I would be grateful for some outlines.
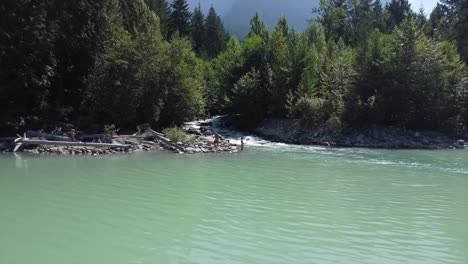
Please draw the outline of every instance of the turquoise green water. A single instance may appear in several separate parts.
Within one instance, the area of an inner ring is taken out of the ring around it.
[[[214,156],[183,156],[161,153],[107,156],[103,157],[47,157],[0,155],[0,264],[109,263],[313,263],[468,263],[468,151],[403,151],[285,147],[250,148],[242,154]]]

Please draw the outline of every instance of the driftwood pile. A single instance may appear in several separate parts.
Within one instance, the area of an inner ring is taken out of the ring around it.
[[[182,154],[213,153],[233,153],[237,152],[237,145],[231,144],[220,135],[210,130],[205,128],[195,131],[194,130],[188,131],[192,136],[194,140],[187,143],[173,142],[163,134],[156,131],[147,126],[140,126],[140,131],[132,135],[115,135],[111,136],[104,134],[96,134],[90,135],[77,133],[74,139],[66,134],[52,134],[36,131],[28,131],[22,136],[15,138],[0,138],[0,151],[9,152],[26,152],[36,154],[79,155],[98,155],[144,151],[166,150]]]

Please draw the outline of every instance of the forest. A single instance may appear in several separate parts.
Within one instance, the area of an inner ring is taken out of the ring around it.
[[[123,129],[133,129],[144,122],[160,128],[180,125],[184,122],[215,115],[238,115],[253,125],[267,118],[295,118],[305,127],[324,125],[333,133],[346,128],[363,128],[376,125],[418,130],[431,130],[459,134],[468,131],[468,0],[443,0],[427,15],[425,10],[415,13],[407,0],[392,0],[384,5],[378,0],[321,0],[319,7],[311,9],[311,19],[307,30],[300,32],[289,26],[285,17],[279,17],[276,27],[270,32],[258,14],[252,18],[250,31],[242,41],[226,32],[222,20],[212,7],[206,15],[198,7],[191,11],[186,0],[74,0],[1,0],[0,7],[0,130],[4,134],[61,122],[72,123],[83,129],[96,130],[111,124]]]

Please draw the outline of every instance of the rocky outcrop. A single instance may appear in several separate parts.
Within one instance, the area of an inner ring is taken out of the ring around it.
[[[333,133],[327,130],[325,126],[308,129],[301,128],[297,121],[288,119],[268,119],[263,122],[254,132],[258,135],[272,141],[281,142],[292,144],[318,145],[342,147],[355,147],[378,148],[401,149],[466,149],[465,140],[452,136],[436,132],[424,132],[412,131],[394,128],[375,127],[360,130],[354,129],[348,129],[338,133]]]

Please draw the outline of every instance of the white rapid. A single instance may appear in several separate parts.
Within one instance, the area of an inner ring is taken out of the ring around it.
[[[209,124],[210,129],[220,134],[228,139],[232,143],[237,144],[241,144],[241,138],[244,138],[244,142],[246,146],[276,147],[280,146],[284,147],[289,145],[282,143],[275,143],[253,135],[249,133],[235,130],[228,129],[222,125],[222,118],[225,116],[216,116],[208,119],[189,122],[185,123],[185,128],[187,129],[191,128],[198,129],[205,124]]]

